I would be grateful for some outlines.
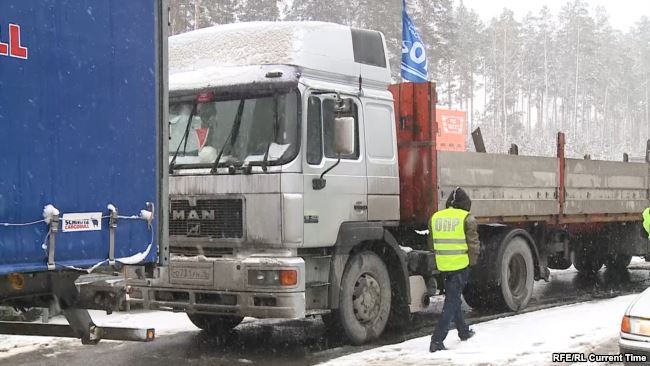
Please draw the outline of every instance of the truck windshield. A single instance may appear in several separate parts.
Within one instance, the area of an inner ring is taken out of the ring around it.
[[[170,159],[175,167],[184,169],[203,168],[214,166],[239,166],[247,164],[280,165],[292,160],[298,153],[298,97],[297,92],[286,93],[228,100],[222,100],[199,103],[191,101],[170,102],[170,139],[169,143]],[[221,155],[217,165],[214,161]]]

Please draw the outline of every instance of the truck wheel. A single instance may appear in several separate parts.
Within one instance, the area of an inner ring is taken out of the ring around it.
[[[623,270],[627,268],[631,262],[632,257],[631,255],[617,254],[612,254],[606,258],[605,263],[606,267],[611,270]]]
[[[494,289],[484,288],[468,284],[465,288],[463,292],[463,297],[465,301],[471,308],[479,310],[489,309],[494,306]]]
[[[562,253],[560,253],[555,255],[548,257],[548,267],[552,269],[559,270],[565,270],[569,268],[570,268],[571,264],[572,264],[570,259],[566,259]]]
[[[500,276],[500,291],[497,292],[498,296],[498,301],[502,307],[512,311],[518,311],[526,307],[533,293],[534,277],[534,265],[532,253],[525,239],[516,235],[508,240],[504,247],[499,270]]]
[[[574,266],[579,272],[586,273],[595,273],[599,271],[603,265],[603,260],[601,256],[596,249],[592,246],[587,246],[583,244],[576,244],[571,254],[572,262]]]
[[[199,328],[211,334],[224,334],[231,330],[243,321],[243,317],[235,316],[210,315],[206,314],[192,314],[188,313],[187,315],[192,323]]]
[[[332,315],[338,315],[341,326],[350,342],[355,345],[360,345],[380,336],[385,329],[391,310],[391,293],[390,278],[385,264],[377,255],[369,251],[364,251],[353,256],[347,263],[342,278],[339,301],[339,309]]]

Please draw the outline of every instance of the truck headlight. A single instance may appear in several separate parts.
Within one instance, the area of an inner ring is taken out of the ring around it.
[[[295,286],[297,283],[297,270],[293,269],[285,270],[258,270],[250,269],[248,272],[248,284],[251,286]]]

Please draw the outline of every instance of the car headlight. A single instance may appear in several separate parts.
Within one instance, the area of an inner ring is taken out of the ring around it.
[[[641,318],[635,317],[631,317],[626,315],[623,319],[621,325],[621,332],[638,335],[646,336],[650,336],[650,319]]]

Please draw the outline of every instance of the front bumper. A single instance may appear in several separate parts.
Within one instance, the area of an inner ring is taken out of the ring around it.
[[[619,347],[620,353],[626,354],[624,353],[633,354],[639,356],[646,356],[646,362],[650,362],[650,338],[648,337],[637,336],[633,335],[621,334],[619,341]]]
[[[303,318],[305,314],[305,266],[303,258],[293,257],[268,257],[249,256],[245,257],[215,258],[195,258],[171,261],[168,267],[157,268],[154,278],[138,279],[135,273],[127,273],[129,292],[128,302],[132,305],[141,305],[146,309],[221,315],[234,315],[261,318]],[[254,286],[249,284],[248,274],[250,270],[285,270],[294,268],[298,273],[296,286]]]

